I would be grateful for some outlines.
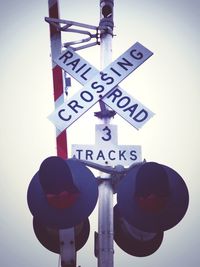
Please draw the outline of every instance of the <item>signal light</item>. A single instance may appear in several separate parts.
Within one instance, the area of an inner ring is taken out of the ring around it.
[[[69,167],[64,160],[57,157],[50,157],[43,161],[40,167],[39,172],[39,177],[40,183],[47,199],[49,205],[58,209],[68,208],[74,204],[77,200],[80,194],[80,192],[77,187],[73,181],[72,174]],[[54,181],[56,177],[56,182]]]
[[[153,233],[144,232],[136,228],[131,225],[120,215],[117,205],[114,208],[114,239],[118,246],[127,253],[133,256],[141,257],[148,256],[154,253],[160,246],[162,242],[164,234],[163,232]]]
[[[142,231],[153,233],[165,231],[175,226],[184,216],[187,210],[189,202],[189,196],[187,187],[184,181],[180,175],[172,169],[164,165],[153,162],[145,162],[147,163],[140,164],[131,169],[118,185],[117,194],[117,203],[121,216],[131,225]]]
[[[63,229],[70,228],[85,221],[94,209],[98,198],[98,186],[95,178],[91,171],[80,162],[72,159],[65,160],[58,157],[49,157],[43,161],[39,169],[30,182],[27,195],[28,205],[33,216],[44,225],[51,228]]]
[[[59,229],[50,228],[42,224],[34,217],[33,220],[33,228],[36,236],[39,241],[44,247],[52,252],[59,254],[60,254],[60,246],[59,233]],[[80,250],[85,244],[87,242],[89,235],[90,230],[90,226],[89,219],[86,219],[85,221],[80,224],[75,226],[74,228],[75,238],[75,247],[76,251]]]
[[[101,13],[101,18],[99,26],[105,29],[107,27],[108,27],[113,30],[114,25],[113,18],[113,8],[114,4],[113,0],[102,0],[100,1]]]

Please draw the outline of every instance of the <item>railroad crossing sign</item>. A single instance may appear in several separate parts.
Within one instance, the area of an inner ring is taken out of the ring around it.
[[[129,166],[134,163],[140,162],[142,161],[141,152],[141,146],[135,145],[136,146],[130,145],[118,145],[117,125],[105,124],[99,124],[95,126],[95,145],[84,145],[76,144],[72,145],[72,158],[74,155],[77,159],[91,161],[100,164],[105,165],[114,166],[120,163],[120,164],[125,166]]]
[[[54,59],[57,64],[84,86],[80,91],[76,93],[73,97],[66,101],[53,112],[49,117],[49,118],[61,132],[67,128],[88,110],[97,102],[101,99],[121,116],[137,129],[141,128],[154,114],[148,109],[117,85],[152,55],[152,52],[137,42],[133,45],[117,59],[110,64],[103,70],[99,71],[88,62],[73,51],[73,49],[69,48],[58,57]]]

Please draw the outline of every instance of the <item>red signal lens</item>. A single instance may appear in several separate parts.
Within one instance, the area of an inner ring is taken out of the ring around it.
[[[156,194],[151,194],[147,196],[138,196],[136,197],[139,207],[145,211],[148,212],[158,213],[159,212],[165,208],[167,201],[167,197],[155,195]]]
[[[68,208],[74,205],[78,198],[80,194],[78,193],[73,193],[65,191],[63,191],[57,194],[46,194],[47,200],[49,205],[57,209],[63,209]]]

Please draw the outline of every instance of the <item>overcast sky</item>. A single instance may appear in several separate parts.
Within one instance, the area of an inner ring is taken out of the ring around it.
[[[156,161],[169,166],[174,169],[184,178],[190,193],[190,204],[186,216],[177,226],[170,230],[165,232],[163,243],[157,252],[147,258],[138,258],[130,256],[124,252],[115,245],[115,267],[127,266],[150,267],[189,266],[198,267],[200,263],[199,249],[200,245],[199,224],[200,213],[199,208],[199,183],[200,119],[199,90],[200,74],[199,51],[200,37],[199,33],[200,17],[200,0],[195,0],[137,0],[116,0],[114,9],[115,33],[113,40],[113,59],[117,58],[133,44],[138,41],[155,54],[120,84],[130,94],[155,113],[155,116],[138,131],[117,115],[112,123],[118,125],[118,144],[142,145],[142,157],[149,161]],[[47,250],[37,241],[32,228],[32,217],[27,206],[26,195],[29,182],[38,169],[42,161],[47,157],[55,154],[55,129],[53,125],[46,117],[54,110],[51,68],[49,28],[43,17],[48,16],[48,3],[44,0],[29,1],[1,0],[0,16],[1,20],[0,27],[0,116],[1,120],[0,145],[1,154],[0,169],[1,214],[0,227],[0,264],[4,267],[38,267],[43,266],[54,267],[58,266],[58,255]],[[60,2],[61,18],[94,25],[99,24],[99,0],[62,0]],[[72,125],[68,131],[69,152],[72,144],[94,144],[95,124],[100,123],[93,115],[93,111],[98,111],[99,106],[95,106]],[[96,267],[96,259],[93,252],[93,236],[97,226],[97,215],[96,211],[90,216],[91,226],[90,238],[85,246],[78,254],[78,264],[84,267]],[[82,56],[97,68],[99,68],[99,46],[78,52]],[[82,87],[72,80],[71,94]]]

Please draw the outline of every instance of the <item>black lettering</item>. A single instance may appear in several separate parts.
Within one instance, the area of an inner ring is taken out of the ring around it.
[[[73,66],[72,69],[73,71],[75,69],[77,65],[80,61],[79,57],[78,59],[76,59],[66,64],[67,66],[72,65]]]
[[[117,158],[115,157],[111,157],[111,153],[115,153],[113,154],[117,153],[113,150],[110,150],[108,153],[108,158],[111,160],[115,160]]]
[[[130,102],[130,98],[127,96],[125,96],[120,99],[119,100],[117,103],[117,105],[119,108],[123,108],[127,106]],[[123,102],[124,100],[124,104]]]
[[[120,149],[119,152],[119,160],[121,160],[123,156],[124,161],[125,159],[126,161],[126,157],[124,155],[126,152],[126,150],[121,151]]]
[[[96,160],[99,160],[99,158],[103,158],[101,159],[105,160],[105,158],[103,154],[102,150],[100,150],[97,156]]]
[[[86,150],[86,160],[93,160],[93,151],[91,150]]]
[[[91,93],[87,91],[83,91],[83,93],[82,91],[80,95],[83,100],[87,102],[91,102],[94,98],[92,94]]]
[[[59,60],[63,58],[65,58],[63,62],[63,63],[67,63],[66,62],[68,59],[73,57],[73,53],[69,51],[68,51],[60,57],[59,56]]]
[[[70,114],[67,118],[62,116],[62,113],[65,112],[65,109],[61,109],[58,113],[59,118],[65,121],[69,121],[72,117]]]
[[[135,160],[137,159],[136,151],[135,150],[131,150],[130,153],[130,157],[131,155],[130,159],[134,161]]]
[[[143,109],[132,118],[137,122],[141,122],[145,120],[148,116],[148,112]]]
[[[134,59],[139,60],[143,58],[143,54],[140,52],[139,51],[138,53],[136,49],[134,49],[130,51],[130,54]],[[135,52],[137,52],[136,55]]]
[[[100,93],[104,91],[104,86],[102,85],[98,85],[98,82],[93,82],[91,85],[92,88],[96,90],[96,89],[100,88],[101,89],[96,92],[99,93]]]
[[[117,98],[121,96],[122,94],[122,93],[118,88],[114,88],[116,89],[112,91],[107,97],[108,98],[113,97],[112,102],[114,103],[116,99]]]
[[[107,81],[106,84],[108,85],[113,83],[114,82],[114,78],[112,77],[105,77],[109,74],[105,73],[101,73],[101,80],[103,81]]]
[[[123,111],[126,111],[124,112],[129,111],[130,111],[130,113],[129,117],[132,117],[134,113],[138,106],[138,104],[135,104],[129,107],[124,109]]]
[[[133,66],[133,64],[125,58],[121,58],[125,61],[123,62],[117,62],[117,64],[125,70],[127,70],[129,69],[125,67],[128,66]]]
[[[80,105],[79,106],[78,101],[74,100],[72,100],[72,101],[68,103],[68,106],[76,113],[77,113],[79,112],[75,109],[78,108],[82,109],[84,107]]]
[[[78,152],[78,159],[81,159],[81,152],[84,150],[79,149],[75,150]]]
[[[91,69],[91,67],[89,67],[85,72],[81,74],[81,76],[84,80],[88,80],[84,75],[88,73]]]
[[[122,75],[120,73],[113,68],[111,66],[110,70],[111,70],[120,77]]]
[[[107,132],[106,133],[107,137],[102,137],[102,140],[107,141],[111,140],[111,130],[106,126],[106,127],[102,130]]]
[[[88,64],[83,64],[77,71],[76,69],[76,73],[77,73],[87,65]]]

